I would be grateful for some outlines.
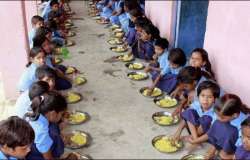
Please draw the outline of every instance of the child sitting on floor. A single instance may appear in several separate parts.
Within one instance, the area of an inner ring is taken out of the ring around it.
[[[37,29],[43,26],[44,26],[44,19],[41,17],[37,15],[36,15],[32,17],[31,21],[32,25],[32,29],[31,30],[28,34],[29,44],[31,49],[33,46],[33,39],[35,36]]]
[[[35,134],[31,126],[24,120],[15,116],[11,116],[13,117],[10,117],[6,120],[0,122],[0,159],[3,160],[9,160],[24,159],[26,155],[30,152],[30,146],[33,142],[34,140]]]
[[[171,49],[169,53],[168,54],[167,48],[168,50],[168,41],[165,39],[160,39],[156,40],[154,48],[155,48],[155,53],[154,57],[158,59],[159,67],[154,66],[150,65],[145,69],[145,72],[150,72],[152,76],[153,84],[149,87],[151,91],[152,89],[156,87],[160,87],[159,88],[167,93],[169,93],[175,88],[177,81],[177,75],[179,71],[186,63],[186,57],[183,51],[179,48]]]
[[[217,119],[213,124],[206,134],[198,140],[196,141],[203,141],[207,139],[210,144],[212,144],[212,145],[208,150],[206,156],[205,154],[205,158],[209,159],[214,158],[217,150],[221,159],[233,159],[234,154],[236,149],[236,145],[235,144],[237,140],[239,137],[237,128],[231,125],[230,122],[231,121],[238,117],[242,107],[241,99],[237,96],[232,94],[225,94],[224,96],[220,98],[219,103],[215,106],[215,110],[217,115]]]
[[[130,27],[133,27],[134,29],[134,25],[132,25],[131,16],[130,18],[129,12],[134,9],[138,8],[138,3],[133,1],[125,0],[124,1],[124,15],[120,18],[119,18],[121,25],[121,27],[126,34],[128,33]]]
[[[194,67],[198,67],[202,69],[201,70],[207,73],[211,78],[212,79],[214,79],[214,74],[212,70],[211,64],[209,60],[207,51],[202,48],[197,48],[192,51],[191,56],[189,61],[189,65]]]
[[[31,102],[33,98],[49,91],[51,91],[55,90],[55,86],[56,86],[55,82],[56,78],[56,74],[54,70],[49,67],[45,65],[41,66],[36,69],[35,75],[38,82],[33,83],[30,89],[21,94],[19,98],[17,99],[15,107],[16,109],[16,114],[21,118],[23,118],[24,114],[31,110],[30,107]]]
[[[45,52],[46,54],[46,58],[45,56],[46,62],[45,60],[46,64],[47,65],[55,70],[57,75],[56,78],[56,89],[59,90],[65,90],[71,88],[72,86],[70,82],[70,80],[64,73],[66,69],[64,66],[62,66],[58,68],[53,66],[53,63],[51,57],[53,53],[52,52],[52,46],[48,39],[47,39],[45,35],[43,35],[35,37],[33,41],[34,41],[34,46],[41,46]]]
[[[39,96],[35,97],[32,101],[31,107],[33,112],[26,114],[27,119],[30,124],[34,130],[35,134],[35,139],[30,152],[26,158],[27,160],[31,160],[36,159],[36,160],[55,159],[60,157],[64,152],[64,143],[61,137],[60,129],[58,124],[67,108],[67,103],[64,97],[54,92],[49,92]]]
[[[127,45],[131,46],[135,41],[136,36],[136,32],[135,25],[134,24],[136,20],[138,17],[142,17],[142,13],[137,9],[132,9],[134,10],[129,11],[129,15],[131,19],[129,22],[128,29],[128,31],[125,36],[125,41],[127,44]]]
[[[243,144],[238,147],[237,148],[235,154],[235,158],[233,158],[237,160],[250,159],[250,138],[249,140],[250,134],[250,119],[248,116],[248,118],[244,120],[241,124],[241,129],[242,137],[241,137]]]
[[[155,36],[154,38],[155,32],[155,28],[153,24],[144,24],[146,25],[142,26],[142,30],[141,35],[138,42],[138,53],[137,58],[143,59],[147,61],[153,60],[154,48],[154,42]]]
[[[30,109],[31,102],[34,97],[39,96],[49,91],[49,86],[47,82],[42,81],[38,81],[38,82],[33,83],[30,89],[21,94],[18,98],[15,105],[16,113],[17,116],[21,118],[25,117],[24,116]]]
[[[124,13],[124,8],[123,10],[124,6],[124,2],[121,0],[113,0],[114,2],[114,6],[115,6],[111,16],[110,15],[109,19],[112,25],[121,25],[120,21],[120,17],[122,20]]]
[[[30,50],[29,57],[29,61],[27,65],[25,66],[27,67],[21,77],[18,84],[18,89],[20,92],[24,92],[25,91],[31,87],[32,83],[36,81],[35,73],[37,68],[45,64],[45,54],[42,48],[40,47],[34,47]]]
[[[204,81],[198,86],[197,93],[199,101],[195,103],[192,103],[189,108],[182,112],[181,115],[182,119],[174,136],[174,139],[178,141],[184,128],[186,127],[191,135],[189,138],[194,143],[197,139],[205,134],[216,119],[216,114],[214,111],[214,106],[217,98],[219,98],[220,93],[220,89],[218,85],[216,83],[209,81]]]

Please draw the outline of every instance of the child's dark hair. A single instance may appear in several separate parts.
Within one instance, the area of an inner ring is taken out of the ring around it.
[[[144,17],[138,17],[135,22],[135,24],[134,22],[135,26],[139,27],[143,27],[145,25],[151,24],[151,22],[148,18]]]
[[[139,4],[135,1],[128,0],[124,0],[124,6],[126,6],[127,7],[129,11],[133,9],[139,8]]]
[[[34,25],[38,23],[39,22],[44,22],[44,20],[41,16],[37,15],[33,16],[31,19],[31,23]]]
[[[46,82],[42,81],[38,81],[34,83],[33,83],[30,89],[29,90],[29,97],[31,101],[34,97],[39,96],[49,91],[49,84]]]
[[[42,47],[42,44],[47,40],[46,35],[42,34],[38,34],[40,35],[35,35],[35,37],[33,39],[33,46],[36,47]]]
[[[199,81],[202,75],[201,70],[200,68],[196,68],[191,66],[187,66],[183,68],[182,68],[179,73],[178,72],[177,79],[178,83],[182,83],[189,84],[193,83],[195,81]]]
[[[31,108],[33,112],[31,113],[27,113],[26,112],[25,117],[29,117],[30,119],[35,121],[36,120],[38,119],[40,114],[44,115],[49,112],[52,111],[54,111],[58,113],[67,109],[67,104],[66,100],[63,96],[58,93],[50,91],[50,92],[44,94],[40,96],[35,97],[32,101]]]
[[[152,41],[154,39],[160,38],[158,27],[157,29],[151,22],[150,24],[146,24],[142,26],[142,30],[144,30],[147,34],[151,34],[152,38],[151,36]]]
[[[142,17],[143,16],[142,12],[138,9],[133,9],[129,11],[129,14],[133,16],[134,17],[139,18],[137,17]]]
[[[169,43],[167,39],[163,38],[158,38],[160,39],[156,39],[155,44],[155,46],[158,46],[163,49],[168,49],[169,45]]]
[[[39,36],[37,37],[43,36],[44,37],[45,36],[46,38],[46,35],[52,32],[48,27],[41,27],[37,29],[35,35],[35,37]]]
[[[186,56],[183,50],[179,48],[175,48],[171,49],[169,53],[168,60],[174,64],[177,64],[179,66],[184,66],[186,63]]]
[[[40,47],[34,47],[30,50],[29,57],[29,58],[33,58],[36,57],[39,53],[44,52],[42,48]],[[30,60],[26,66],[27,67],[29,67],[30,66],[32,62]]]
[[[52,0],[50,3],[50,5],[51,7],[56,4],[59,5],[59,4],[58,0]]]
[[[209,89],[210,89],[212,93],[214,98],[219,98],[220,94],[220,87],[218,86],[219,85],[211,81],[204,81],[200,83],[197,89],[197,95],[199,96],[202,91],[202,90]]]
[[[246,118],[241,124],[241,127],[250,127],[250,117]]]
[[[36,69],[35,76],[38,80],[40,80],[44,78],[44,77],[48,77],[54,79],[56,78],[56,73],[53,69],[46,65],[41,65],[43,66],[40,66]]]
[[[52,32],[57,30],[58,26],[55,20],[51,19],[49,21],[48,19],[47,25],[48,29],[49,27]]]
[[[197,48],[193,50],[192,53],[197,52],[199,53],[202,58],[202,59],[205,63],[204,67],[206,71],[210,74],[211,77],[214,77],[214,74],[212,70],[211,63],[210,63],[207,51],[202,48]]]
[[[225,116],[231,116],[236,113],[239,114],[240,112],[249,113],[249,109],[243,104],[241,100],[237,95],[231,94],[226,94],[220,98],[218,102],[215,106],[215,111],[220,113]]]
[[[34,130],[32,128],[27,121],[24,120],[16,116],[12,116],[5,120],[0,122],[0,146],[8,145],[6,146],[13,149],[14,149],[19,146],[24,146],[32,144],[34,140],[35,136]]]

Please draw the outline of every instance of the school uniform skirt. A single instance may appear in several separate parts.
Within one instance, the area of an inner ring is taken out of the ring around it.
[[[171,74],[167,74],[163,76],[162,76],[158,83],[157,82],[156,87],[160,88],[160,89],[168,94],[170,94],[175,88],[177,84],[177,75]],[[153,81],[159,76],[159,72],[155,71],[151,71],[153,72],[150,72]]]
[[[197,127],[200,126],[202,127],[204,133],[206,133],[209,129],[211,125],[212,121],[212,118],[211,117],[207,115],[203,115],[201,118],[196,111],[197,110],[192,109],[188,109],[186,110],[181,113],[181,117],[187,122],[189,122],[195,126]]]

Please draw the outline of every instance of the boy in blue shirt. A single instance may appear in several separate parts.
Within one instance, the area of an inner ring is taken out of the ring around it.
[[[7,120],[1,121],[0,126],[0,159],[3,160],[10,160],[23,159],[30,151],[30,147],[34,140],[35,134],[32,128],[29,124],[28,122],[15,116],[11,116]]]

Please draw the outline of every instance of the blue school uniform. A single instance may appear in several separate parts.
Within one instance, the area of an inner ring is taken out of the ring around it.
[[[124,11],[123,10],[124,2],[121,0],[119,0],[115,2],[114,5],[114,11],[118,12],[122,10],[122,12]],[[115,16],[113,15],[109,17],[111,23],[113,24],[120,25],[119,16],[121,16],[123,13],[121,13],[122,14],[117,16],[116,14]]]
[[[107,3],[112,4],[111,8],[105,7],[103,7],[102,12],[100,14],[101,17],[105,19],[109,19],[110,17],[111,15],[112,17],[112,13],[115,6],[114,4],[115,4],[112,0],[108,0],[110,1]]]
[[[235,159],[238,160],[249,160],[250,158],[250,151],[247,151],[242,144],[241,146],[237,147],[235,154]]]
[[[137,58],[143,59],[146,60],[150,60],[154,59],[152,58],[154,53],[154,49],[153,40],[148,40],[150,41],[144,41],[146,42],[140,41],[138,41],[138,44],[139,48]]]
[[[46,55],[45,61],[46,65],[53,69],[55,68],[53,64],[52,65],[52,60],[53,56],[51,54],[47,54],[49,55]]]
[[[179,72],[181,68],[181,67],[174,69],[169,66],[168,57],[168,52],[166,49],[163,54],[158,57],[158,61],[161,72],[159,73],[160,72],[155,71],[151,72],[152,80],[155,80],[159,75],[160,74],[161,76],[159,82],[155,85],[163,91],[169,94],[170,93],[173,91],[176,86],[177,82],[177,75]]]
[[[33,63],[28,67],[26,68],[19,81],[18,86],[18,90],[21,92],[23,92],[30,88],[32,84],[33,83],[37,80],[35,76],[36,69],[39,67],[35,64]]]
[[[43,17],[45,21],[48,21],[48,15],[51,10],[51,8],[50,4],[51,0],[49,0],[45,6],[42,13],[42,17]]]
[[[239,116],[235,119],[230,122],[231,125],[235,126],[238,130],[238,134],[239,136],[237,140],[236,145],[237,147],[241,145],[242,145],[242,138],[241,140],[242,133],[241,128],[241,124],[247,117],[247,115],[241,112],[240,112]]]
[[[35,139],[33,144],[31,148],[31,152],[27,155],[26,159],[29,160],[34,160],[32,159],[40,160],[44,160],[42,154],[48,152],[49,150],[51,151],[54,158],[58,158],[63,154],[64,150],[64,146],[65,145],[61,144],[62,140],[57,139],[60,138],[60,133],[58,133],[58,129],[60,128],[55,127],[55,124],[50,124],[48,120],[41,114],[40,114],[38,119],[35,121],[30,121],[29,119],[29,123],[33,129],[35,133]],[[59,148],[56,148],[56,146],[58,147],[58,143],[63,146],[63,148],[59,147]]]
[[[110,0],[103,0],[99,1],[96,5],[96,7],[100,12],[103,8],[103,7],[107,5],[109,1]]]
[[[130,24],[128,28],[128,31],[125,36],[127,44],[131,47],[135,42],[136,40],[136,30],[133,24]],[[130,23],[132,23],[131,21]]]
[[[128,33],[129,29],[130,17],[128,13],[126,12],[125,12],[119,16],[119,20],[121,25],[121,27],[125,33]]]
[[[0,149],[0,159],[3,160],[17,160],[17,158],[6,156]]]
[[[33,38],[34,38],[36,33],[36,29],[34,28],[32,28],[30,32],[28,34],[29,45],[31,49],[33,46]]]
[[[191,123],[195,126],[201,126],[203,130],[204,133],[206,133],[209,129],[211,125],[216,119],[216,113],[214,111],[214,106],[212,106],[209,110],[204,112],[199,102],[193,102],[190,107],[186,110],[181,113],[182,118],[186,121],[190,122]]]
[[[29,97],[29,90],[27,90],[21,94],[18,98],[15,105],[16,111],[16,113],[15,113],[18,117],[23,118],[25,114],[29,111],[30,111],[30,109],[31,101]]]
[[[229,154],[233,154],[235,152],[236,148],[235,144],[237,140],[238,136],[238,132],[236,127],[233,126],[229,123],[221,122],[218,120],[216,120],[208,131],[207,133],[208,137],[208,142],[214,146],[217,150],[222,150],[227,153]]]

